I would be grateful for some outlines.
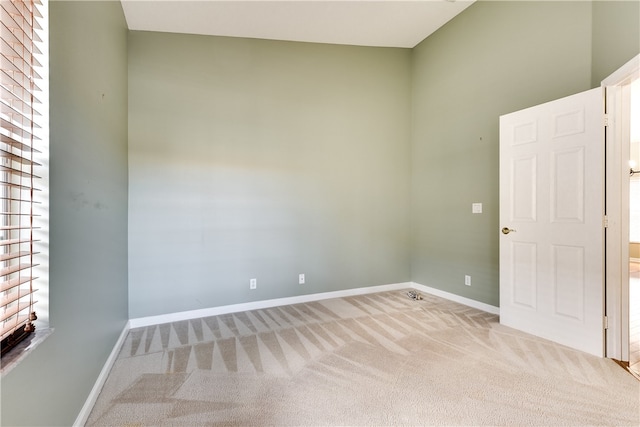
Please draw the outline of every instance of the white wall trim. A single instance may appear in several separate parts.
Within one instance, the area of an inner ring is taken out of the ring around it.
[[[444,291],[434,288],[413,282],[412,283],[412,287],[425,293],[437,296],[455,302],[493,314],[499,315],[500,311],[499,307],[494,306],[464,297]]]
[[[640,55],[636,55],[635,57],[631,59],[626,63],[602,81],[602,86],[613,86],[618,85],[625,81],[630,80],[635,77],[637,77],[640,72]]]
[[[75,427],[80,427],[85,425],[99,395],[117,358],[127,336],[130,328],[130,322],[127,322],[124,327],[110,354],[105,363],[95,383],[73,425]]]
[[[315,301],[381,292],[411,288],[456,302],[461,304],[494,314],[499,314],[499,307],[494,306],[413,282],[400,283],[335,291],[258,301],[201,309],[130,319],[129,324],[130,329],[166,323],[240,312]]]
[[[630,257],[630,260],[631,262],[640,263],[640,258],[634,258]]]
[[[625,122],[628,118],[628,84],[640,75],[640,55],[638,55],[603,80],[601,85],[605,92],[606,111],[609,117],[609,124],[606,128],[606,165],[605,170],[607,215],[609,222],[607,233],[605,256],[606,269],[605,286],[605,296],[608,327],[605,336],[606,357],[623,361],[629,361],[629,287],[622,284],[628,282],[629,239],[628,234],[629,221],[628,178],[628,165],[629,147],[624,128]]]
[[[198,318],[254,310],[269,308],[273,307],[317,301],[327,299],[345,297],[387,291],[403,289],[414,287],[412,282],[401,283],[375,286],[328,292],[265,300],[222,306],[153,316],[131,319],[129,324],[131,328],[135,328]]]

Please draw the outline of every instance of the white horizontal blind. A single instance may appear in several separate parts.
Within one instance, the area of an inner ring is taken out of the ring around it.
[[[0,0],[0,206],[0,328],[2,340],[1,351],[3,355],[34,331],[35,309],[35,293],[33,269],[36,265],[34,261],[34,205],[37,201],[38,164],[34,159],[39,140],[35,135],[39,115],[36,107],[40,102],[36,96],[40,89],[37,83],[41,78],[37,71],[41,65],[35,57],[41,53],[37,46],[41,41],[36,32],[41,28],[37,20],[43,16],[39,13],[40,0]]]

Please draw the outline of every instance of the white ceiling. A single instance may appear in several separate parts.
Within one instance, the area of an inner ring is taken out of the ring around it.
[[[138,30],[253,38],[366,46],[395,47],[412,48],[474,2],[476,0],[386,0],[370,1],[364,0],[346,1],[290,0],[280,1],[260,0],[256,1],[238,0],[227,1],[213,0],[121,0],[129,29]]]

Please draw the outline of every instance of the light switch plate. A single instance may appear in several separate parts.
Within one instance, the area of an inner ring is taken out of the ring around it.
[[[482,213],[482,203],[472,203],[472,213]]]

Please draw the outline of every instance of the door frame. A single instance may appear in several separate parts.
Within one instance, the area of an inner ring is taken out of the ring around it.
[[[606,357],[629,362],[629,273],[628,269],[629,249],[629,182],[628,178],[629,142],[629,108],[630,82],[640,77],[640,54],[602,81],[606,117],[605,142],[606,165],[605,170],[605,211],[607,222],[605,241],[605,313],[607,326],[605,338],[606,344]]]

